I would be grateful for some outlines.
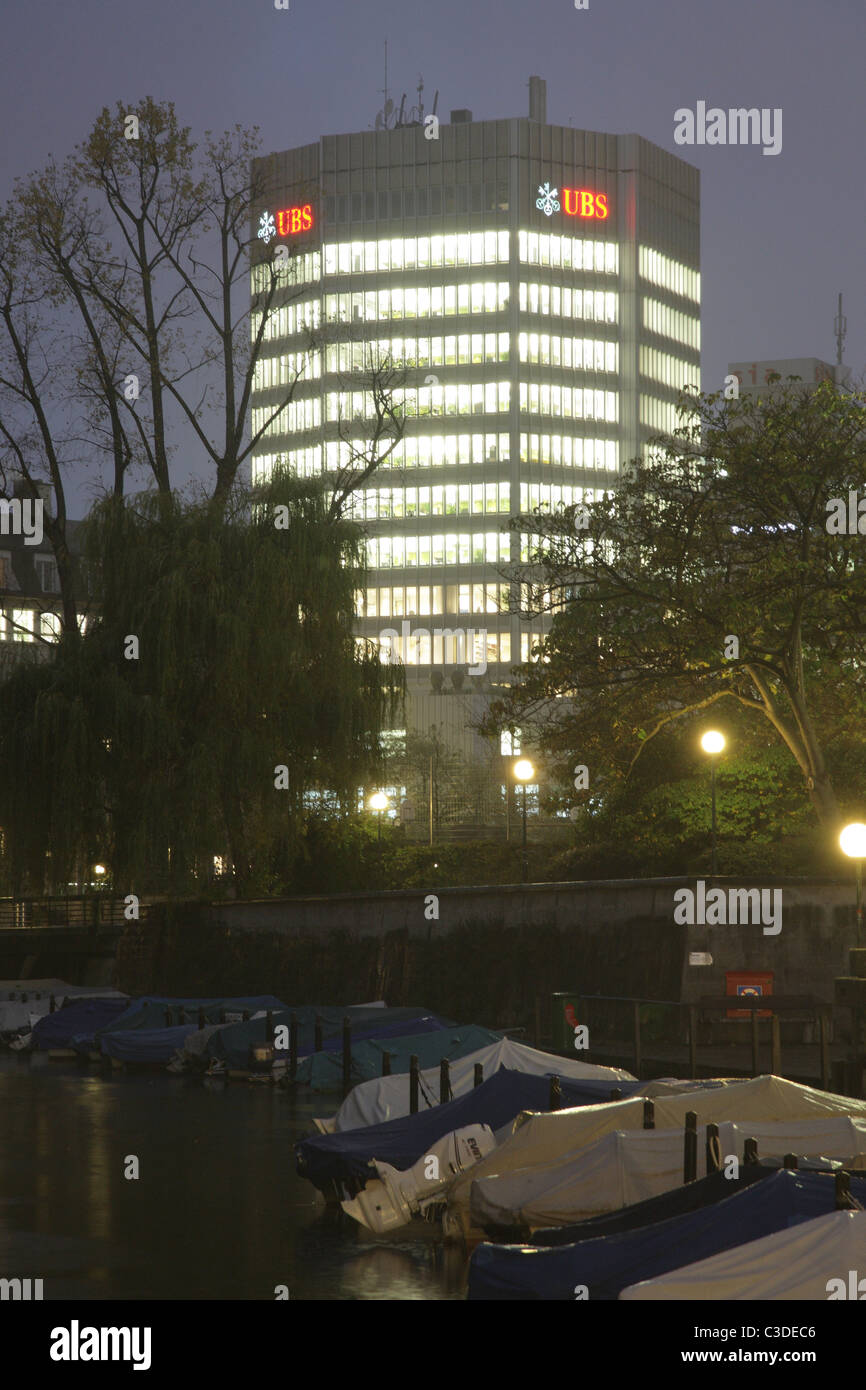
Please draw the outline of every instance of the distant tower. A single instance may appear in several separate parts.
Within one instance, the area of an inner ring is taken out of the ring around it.
[[[837,351],[837,366],[843,366],[843,353],[844,343],[847,332],[847,319],[843,316],[842,309],[842,293],[840,292],[838,298],[838,313],[834,323],[834,330],[836,335]]]

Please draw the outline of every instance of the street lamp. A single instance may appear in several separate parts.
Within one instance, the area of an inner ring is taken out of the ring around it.
[[[531,762],[527,759],[521,759],[514,764],[513,773],[515,780],[523,784],[523,828],[522,851],[522,880],[525,884],[528,879],[527,830],[527,783],[535,777],[535,770]]]
[[[839,840],[840,846],[845,854],[856,861],[856,900],[857,946],[860,947],[862,943],[862,919],[863,915],[862,900],[862,861],[866,854],[866,824],[855,822],[848,825],[842,830]]]
[[[701,737],[701,745],[704,751],[711,756],[712,819],[712,863],[711,874],[715,877],[717,869],[717,829],[716,806],[716,758],[723,750],[726,742],[724,737],[718,730],[709,730]]]
[[[377,822],[378,830],[378,843],[381,844],[381,820],[382,812],[387,810],[389,803],[386,794],[380,791],[375,793],[370,797],[369,804],[370,809],[375,810],[378,814]]]

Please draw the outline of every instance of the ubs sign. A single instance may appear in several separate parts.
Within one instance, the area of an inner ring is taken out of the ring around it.
[[[609,211],[606,194],[595,193],[584,189],[573,189],[563,188],[560,201],[560,191],[546,183],[539,185],[536,207],[548,216],[561,211],[570,216],[605,220],[609,215]]]

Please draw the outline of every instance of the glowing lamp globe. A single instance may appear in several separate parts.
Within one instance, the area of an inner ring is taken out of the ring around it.
[[[515,779],[521,782],[529,782],[534,776],[535,771],[531,762],[526,759],[520,759],[514,766],[513,770]]]
[[[866,857],[866,824],[855,822],[846,826],[841,833],[839,839],[840,847],[847,856],[858,859]]]
[[[719,731],[711,730],[705,733],[701,739],[701,745],[704,751],[710,754],[718,754],[725,748],[725,738]]]

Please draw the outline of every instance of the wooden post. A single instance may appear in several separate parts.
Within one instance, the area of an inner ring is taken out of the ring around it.
[[[640,1003],[636,1001],[633,1005],[634,1054],[634,1069],[635,1075],[639,1080],[641,1069],[641,1034]]]
[[[643,1107],[643,1130],[653,1130],[655,1127],[654,1110],[654,1103],[652,1099],[645,1099]]]
[[[298,1051],[298,1024],[296,1012],[292,1012],[290,1019],[289,1042],[289,1071],[290,1079],[295,1081],[297,1073]]]
[[[250,1017],[250,1013],[249,1010],[244,1010],[242,1014],[242,1021],[245,1022],[249,1021]]]
[[[221,1025],[224,1025],[226,1021],[226,1012],[224,1008],[220,1008],[219,1013],[218,1020]]]
[[[419,1091],[418,1058],[414,1053],[410,1058],[410,1114],[414,1114],[418,1112]]]
[[[391,1076],[391,1054],[387,1051],[383,1051],[382,1070],[382,1076]]]
[[[788,1170],[796,1171],[798,1168],[798,1159],[796,1154],[789,1153],[784,1156],[783,1163],[783,1167]]]
[[[712,1122],[706,1125],[706,1142],[705,1146],[706,1168],[706,1174],[720,1171],[722,1166],[722,1158],[720,1145],[718,1125]]]
[[[744,1146],[744,1164],[747,1165],[755,1164],[759,1161],[757,1141],[752,1137],[745,1139]]]
[[[316,1015],[314,1025],[314,1051],[317,1053],[322,1050],[322,1021],[320,1016]]]
[[[483,1063],[476,1063],[474,1067],[474,1087],[480,1086],[483,1082]]]
[[[448,1058],[442,1058],[440,1062],[440,1104],[444,1104],[451,1099],[450,1082],[450,1063]]]
[[[535,995],[535,1048],[541,1048],[541,1027],[542,1001],[540,996]]]
[[[836,1171],[835,1178],[835,1210],[851,1210],[850,1176],[846,1170]]]
[[[170,1008],[166,1008],[164,1012],[165,1018],[165,1026],[170,1028],[172,1025],[172,1013]]]
[[[200,1031],[204,1029],[205,1025],[205,1013],[203,1008],[199,1008],[198,1013],[198,1030]]]
[[[689,1029],[689,1079],[696,1080],[697,1063],[696,1059],[697,1039],[697,1012],[694,1006],[690,1005],[688,1009]]]
[[[697,1114],[693,1111],[688,1111],[685,1117],[684,1146],[684,1182],[688,1183],[695,1180],[697,1176]]]
[[[618,1101],[622,1099],[622,1092],[621,1088],[612,1088],[609,1097],[610,1101]]]
[[[561,1090],[560,1079],[556,1074],[550,1077],[549,1104],[549,1111],[558,1111],[561,1107],[562,1097]]]
[[[347,1015],[343,1020],[342,1047],[342,1081],[344,1097],[351,1088],[351,1021]]]
[[[818,1012],[821,1080],[821,1088],[828,1091],[830,1087],[830,1068],[828,1015],[826,1008],[821,1007]]]
[[[272,1010],[266,1010],[266,1042],[269,1044],[273,1044],[275,1035],[274,1031],[273,1016]]]
[[[49,1008],[49,1014],[55,1012],[56,1006],[56,1002],[54,994],[50,995]]]
[[[756,1008],[751,1011],[751,1033],[752,1055],[752,1073],[753,1077],[759,1076],[759,1022]]]
[[[771,1073],[776,1076],[781,1076],[781,1051],[780,1028],[780,1020],[778,1014],[773,1013],[770,1021],[771,1027]]]

